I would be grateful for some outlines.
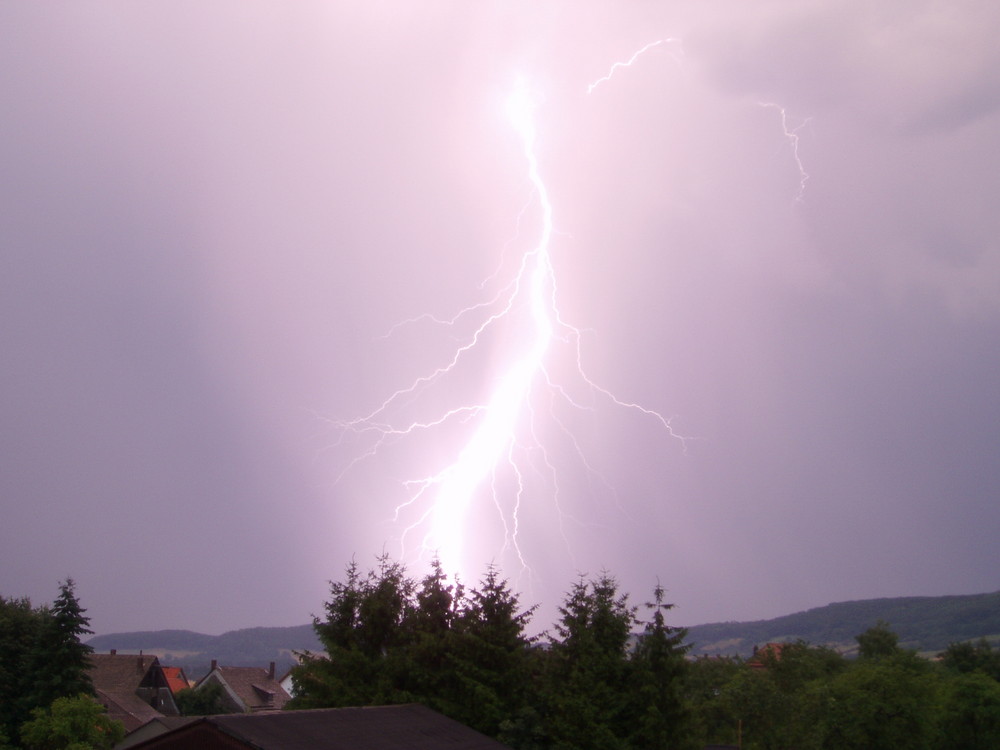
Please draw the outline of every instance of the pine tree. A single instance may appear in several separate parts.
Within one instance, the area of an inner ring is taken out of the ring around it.
[[[633,703],[631,745],[636,748],[659,748],[666,750],[691,747],[691,717],[683,696],[683,687],[687,666],[684,656],[689,647],[684,645],[687,630],[666,625],[665,613],[673,608],[674,604],[664,603],[664,588],[657,582],[652,602],[645,603],[646,608],[652,611],[652,617],[645,625],[644,631],[631,661]]]
[[[331,599],[324,605],[328,616],[324,622],[314,618],[314,628],[328,655],[328,659],[306,653],[302,664],[293,671],[296,698],[290,706],[296,708],[313,708],[398,703],[407,700],[393,680],[399,673],[396,666],[405,638],[404,624],[412,614],[415,583],[406,575],[405,567],[383,554],[378,559],[378,566],[362,578],[353,560],[348,567],[345,582],[331,582]]]
[[[90,667],[89,655],[94,651],[91,647],[81,642],[80,637],[92,633],[89,627],[89,620],[75,595],[75,583],[71,577],[60,585],[60,593],[49,611],[45,624],[40,630],[29,658],[33,683],[32,690],[28,693],[31,707],[47,707],[58,698],[75,696],[81,694],[94,696],[94,689],[88,671]]]
[[[473,589],[457,624],[456,650],[453,665],[461,692],[460,714],[456,718],[490,736],[498,736],[504,722],[514,722],[524,706],[533,699],[528,668],[531,640],[523,633],[536,607],[520,610],[519,600],[494,566],[490,565],[479,585]]]
[[[628,661],[626,652],[631,629],[635,621],[635,608],[628,605],[627,594],[619,594],[617,580],[606,572],[588,582],[581,579],[574,585],[560,610],[561,618],[555,629],[559,637],[553,645],[546,685],[546,728],[554,745],[561,748],[600,749],[627,748]]]

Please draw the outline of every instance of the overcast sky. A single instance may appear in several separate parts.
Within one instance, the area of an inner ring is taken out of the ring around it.
[[[560,319],[580,332],[577,375],[572,331],[562,327],[520,412],[514,449],[524,486],[514,539],[514,475],[507,460],[476,492],[462,521],[463,578],[472,583],[492,559],[538,613],[535,628],[547,627],[575,575],[611,570],[640,603],[660,580],[679,624],[768,618],[836,601],[888,596],[972,593],[1000,589],[1000,45],[1000,6],[987,0],[814,0],[633,2],[156,2],[2,3],[0,16],[0,594],[51,602],[61,579],[72,575],[96,632],[183,627],[204,632],[307,622],[353,555],[366,568],[383,549],[422,576],[420,501],[393,514],[416,480],[449,466],[478,421],[453,422],[374,445],[375,433],[342,429],[450,359],[495,308],[476,307],[451,326],[437,324],[500,293],[540,238],[540,201],[504,103],[518,84],[533,96],[538,167],[552,205],[551,255]],[[394,401],[375,421],[394,428],[488,400],[527,335],[514,317],[485,334],[448,377]],[[676,438],[651,414],[614,404],[605,393],[668,417]]]

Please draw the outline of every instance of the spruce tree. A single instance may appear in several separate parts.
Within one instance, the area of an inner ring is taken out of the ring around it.
[[[81,694],[94,696],[94,688],[89,675],[91,647],[81,642],[80,637],[92,633],[89,627],[89,620],[75,595],[75,583],[71,577],[60,585],[60,593],[53,604],[33,646],[30,658],[33,687],[29,694],[29,702],[32,707],[46,708],[57,698],[75,696]]]
[[[674,604],[664,603],[664,588],[658,583],[654,589],[653,601],[644,606],[653,612],[651,619],[645,623],[645,628],[631,661],[633,699],[630,712],[632,725],[631,743],[634,748],[658,748],[665,750],[690,747],[692,738],[691,716],[683,695],[683,687],[688,665],[684,656],[689,647],[684,644],[687,630],[666,625],[665,613],[673,608]]]
[[[635,622],[635,608],[629,605],[627,594],[619,593],[616,579],[606,572],[589,582],[581,579],[574,585],[560,610],[561,618],[555,627],[559,639],[553,644],[546,686],[546,727],[554,747],[611,750],[626,747],[629,730],[627,713],[629,685],[627,647],[631,629]]]

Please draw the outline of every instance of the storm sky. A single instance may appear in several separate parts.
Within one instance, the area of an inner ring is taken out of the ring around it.
[[[528,410],[552,456],[531,451],[517,537],[526,569],[501,533],[513,500],[479,493],[465,522],[468,584],[493,560],[529,604],[542,603],[535,629],[551,625],[556,606],[577,575],[612,571],[638,604],[661,581],[678,624],[767,618],[850,598],[983,592],[1000,589],[1000,67],[1000,6],[985,0],[817,0],[636,2],[156,2],[3,3],[0,22],[0,594],[50,602],[70,575],[96,632],[183,627],[204,632],[308,622],[352,556],[366,569],[383,549],[420,577],[427,567],[403,532],[418,508],[392,521],[408,480],[431,474],[458,454],[455,432],[426,430],[371,451],[371,435],[341,428],[450,359],[471,329],[434,323],[492,298],[538,235],[539,221],[522,148],[503,107],[514,86],[527,85],[535,98],[536,151],[553,209],[552,255],[560,317],[580,331],[580,362],[590,380],[622,400],[663,414],[682,441],[646,413],[616,405],[574,377],[565,339],[547,364],[581,409],[538,387]],[[487,398],[519,337],[513,325],[489,336],[448,380],[405,396],[386,417],[403,422]],[[588,94],[587,86],[657,39],[663,40]]]

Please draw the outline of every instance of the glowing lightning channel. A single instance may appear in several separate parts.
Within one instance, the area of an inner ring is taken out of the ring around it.
[[[522,410],[527,402],[532,384],[543,368],[543,360],[553,337],[553,298],[555,286],[549,251],[552,228],[552,208],[545,185],[540,176],[534,149],[536,135],[533,118],[534,105],[525,89],[521,88],[508,100],[507,115],[522,141],[528,168],[528,178],[538,198],[542,214],[541,235],[535,248],[524,256],[507,309],[523,292],[526,283],[531,315],[530,345],[508,366],[484,411],[484,419],[455,462],[443,471],[426,481],[438,487],[430,522],[430,530],[424,540],[424,549],[436,551],[445,570],[459,570],[463,551],[464,526],[470,502],[477,489],[510,450]]]
[[[555,477],[555,468],[538,435],[532,392],[534,387],[547,387],[552,397],[578,409],[584,408],[549,374],[545,359],[555,338],[570,345],[575,355],[575,372],[586,386],[618,407],[635,410],[657,421],[671,437],[684,441],[660,413],[621,399],[589,378],[582,367],[580,346],[581,332],[561,318],[556,303],[556,281],[550,255],[550,244],[553,233],[553,211],[546,185],[541,177],[536,153],[535,100],[526,88],[520,86],[507,101],[507,117],[519,137],[527,167],[527,177],[540,210],[540,233],[535,247],[522,255],[517,273],[491,300],[463,309],[450,320],[429,319],[451,326],[465,315],[492,310],[444,365],[418,378],[408,387],[397,391],[365,417],[338,423],[344,433],[375,433],[374,443],[343,470],[341,476],[359,461],[372,457],[391,440],[439,427],[449,422],[479,422],[452,464],[431,475],[403,482],[409,491],[407,499],[396,507],[395,520],[415,509],[419,516],[402,531],[403,556],[408,535],[424,529],[421,550],[437,555],[446,573],[461,572],[467,519],[471,504],[491,475],[493,501],[503,521],[505,546],[510,545],[525,571],[529,569],[519,543],[521,505],[526,493],[524,473],[514,450],[528,446],[539,451],[541,465]],[[524,328],[517,332],[519,350],[496,380],[497,384],[486,403],[457,406],[428,421],[417,421],[395,427],[387,416],[394,405],[455,370],[462,359],[481,342],[488,329],[508,317],[520,320],[521,311],[527,312]],[[507,466],[515,485],[512,509],[507,517],[500,508],[496,473],[501,466]],[[589,473],[593,472],[576,440],[553,413],[553,422],[570,440],[574,453]],[[562,521],[558,484],[554,482],[552,499]]]

